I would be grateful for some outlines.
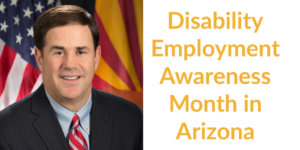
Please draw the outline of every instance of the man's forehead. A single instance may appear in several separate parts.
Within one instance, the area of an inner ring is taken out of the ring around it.
[[[72,42],[72,40],[76,40],[81,43],[93,44],[93,38],[88,26],[87,25],[73,24],[67,24],[69,25],[59,26],[52,28],[46,33],[45,38],[45,43],[46,45],[48,40],[49,41],[54,42],[53,41],[57,42],[58,45],[62,45],[65,43],[62,43],[68,41]],[[60,43],[62,44],[59,44]]]

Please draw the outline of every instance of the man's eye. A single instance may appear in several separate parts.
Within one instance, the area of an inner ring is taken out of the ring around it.
[[[59,51],[54,53],[57,55],[62,55],[64,53],[60,51]]]
[[[82,50],[78,51],[78,54],[85,54],[86,52]]]

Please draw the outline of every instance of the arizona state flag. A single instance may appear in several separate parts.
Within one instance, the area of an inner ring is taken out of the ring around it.
[[[94,14],[94,18],[97,23],[100,33],[100,44],[102,48],[100,63],[95,73],[95,76],[93,82],[93,86],[98,89],[110,92],[125,98],[135,103],[140,107],[142,107],[143,101],[143,23],[143,0],[97,0],[93,1],[77,0],[62,0],[62,4],[73,4],[78,5],[88,10],[92,14]]]

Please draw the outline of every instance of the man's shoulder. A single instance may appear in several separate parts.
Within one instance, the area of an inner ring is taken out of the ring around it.
[[[142,115],[142,112],[140,108],[135,104],[121,97],[111,94],[107,92],[94,89],[93,90],[93,96],[94,102],[99,104],[111,111],[113,113],[118,113],[118,115],[132,115],[130,116]]]
[[[15,123],[19,123],[23,121],[22,120],[26,119],[31,110],[31,105],[32,93],[24,98],[8,106],[0,112],[0,126],[2,126],[11,125]]]
[[[114,143],[113,149],[121,149],[119,148],[128,149],[141,149],[142,144],[143,126],[143,115],[141,109],[136,105],[129,101],[122,98],[103,91],[100,91],[93,89],[93,93],[92,98],[93,100],[91,116],[92,118],[91,120],[92,124],[91,128],[93,129],[93,125],[101,124],[106,126],[106,132],[112,134],[111,138]]]

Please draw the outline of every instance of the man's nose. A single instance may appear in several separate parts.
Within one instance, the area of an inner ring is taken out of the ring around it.
[[[66,54],[64,58],[64,67],[69,68],[74,68],[77,62],[76,57],[75,55],[68,53],[70,54]]]

